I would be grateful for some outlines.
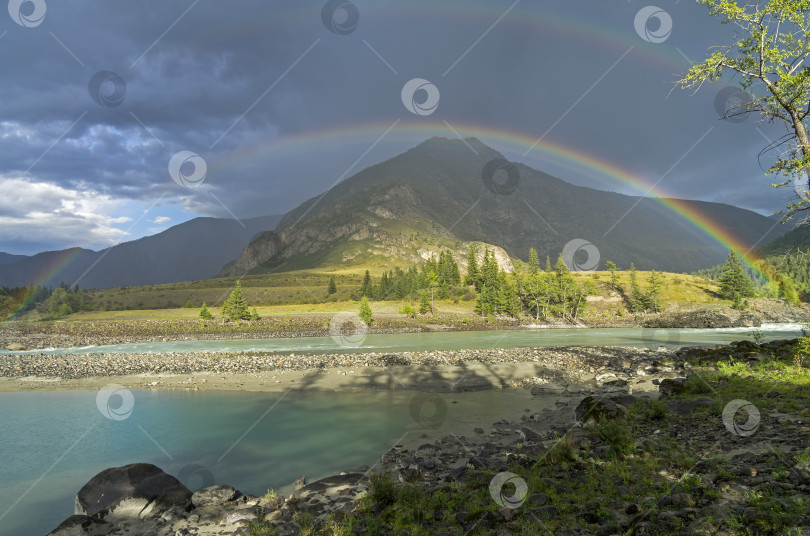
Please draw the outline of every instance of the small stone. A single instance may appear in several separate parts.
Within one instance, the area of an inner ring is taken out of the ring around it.
[[[690,494],[686,493],[676,493],[671,496],[672,505],[678,508],[692,508],[695,504],[695,500]]]
[[[548,499],[547,495],[543,494],[532,494],[528,500],[529,504],[536,506],[543,506],[548,503]]]
[[[658,508],[664,508],[670,506],[672,503],[672,499],[669,495],[664,495],[658,500],[657,504]]]
[[[625,513],[628,515],[633,515],[637,514],[640,510],[640,509],[639,505],[635,503],[630,503],[625,509]]]

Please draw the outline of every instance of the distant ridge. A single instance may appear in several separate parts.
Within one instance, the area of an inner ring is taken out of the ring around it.
[[[274,215],[242,220],[211,218],[197,218],[172,227],[160,233],[98,251],[76,248],[42,253],[0,264],[0,285],[12,287],[42,284],[53,287],[63,282],[71,285],[78,281],[81,288],[99,288],[156,284],[205,279],[215,276],[223,264],[237,256],[246,245],[261,232],[275,227],[281,216]]]

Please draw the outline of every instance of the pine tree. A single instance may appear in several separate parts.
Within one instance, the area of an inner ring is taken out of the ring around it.
[[[628,296],[626,296],[627,305],[630,312],[641,312],[644,308],[644,295],[639,286],[637,280],[636,269],[633,262],[630,265],[630,291]]]
[[[617,267],[615,263],[611,261],[607,261],[606,264],[608,270],[610,274],[610,284],[611,288],[615,291],[619,291],[619,288],[617,272]]]
[[[528,266],[528,270],[529,274],[533,275],[539,273],[540,266],[538,254],[536,250],[532,247],[529,252]]]
[[[208,320],[213,319],[213,315],[207,307],[206,303],[204,301],[199,312],[199,315],[201,319]]]
[[[465,281],[466,284],[475,286],[476,291],[480,291],[480,277],[477,259],[477,246],[475,243],[471,243],[468,250],[467,261],[468,265],[466,278]]]
[[[241,282],[238,280],[236,286],[222,306],[222,315],[228,320],[236,321],[241,319],[250,320],[250,314],[248,310],[248,305],[243,296]]]
[[[367,297],[363,296],[360,302],[359,312],[359,316],[368,326],[372,321],[372,311],[369,303]]]
[[[254,306],[250,314],[250,320],[252,321],[256,321],[260,318],[257,310],[255,306]]]
[[[333,295],[337,292],[337,288],[336,283],[334,276],[331,276],[329,280],[327,291],[328,296],[329,295]]]
[[[659,273],[654,270],[650,274],[648,280],[648,289],[644,297],[644,303],[645,309],[655,312],[660,312],[661,308],[661,304],[660,303],[663,284]]]
[[[754,286],[751,280],[744,271],[742,264],[733,249],[729,254],[729,256],[723,267],[720,279],[720,296],[725,299],[734,299],[736,294],[739,294],[740,298],[753,297],[755,294]]]
[[[362,297],[367,297],[372,295],[373,290],[373,286],[370,275],[369,270],[366,270],[362,284],[359,291]]]
[[[426,292],[423,290],[420,294],[419,307],[419,314],[425,315],[429,312],[431,312],[431,307],[430,300]]]

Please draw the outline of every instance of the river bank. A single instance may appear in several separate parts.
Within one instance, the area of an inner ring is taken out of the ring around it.
[[[132,389],[242,390],[275,392],[288,390],[413,389],[434,392],[460,392],[486,389],[537,387],[546,384],[596,385],[615,380],[643,380],[649,371],[673,358],[674,351],[662,349],[611,347],[550,347],[473,350],[312,355],[276,355],[264,353],[196,354],[71,354],[49,355],[28,354],[0,355],[0,392],[75,389],[98,389],[111,382]]]
[[[495,330],[538,328],[621,328],[634,327],[657,328],[710,328],[757,327],[766,323],[803,323],[810,320],[810,305],[791,307],[777,300],[751,299],[746,311],[738,311],[726,306],[697,308],[673,307],[661,314],[614,315],[600,314],[570,322],[559,320],[539,322],[529,318],[518,319],[505,317],[485,318],[475,315],[441,313],[433,317],[397,315],[378,315],[369,326],[355,324],[350,312],[336,314],[303,314],[265,317],[253,322],[228,323],[216,320],[206,321],[188,318],[156,318],[100,320],[15,321],[0,324],[0,349],[19,350],[78,347],[163,341],[282,338],[288,337],[351,336],[359,329],[361,334],[414,333]]]
[[[359,467],[310,483],[301,478],[283,495],[250,496],[224,484],[193,492],[155,467],[135,466],[100,473],[79,492],[75,514],[50,535],[55,536],[101,535],[149,532],[156,535],[265,534],[478,534],[647,535],[670,534],[805,534],[810,528],[807,506],[810,502],[810,407],[810,373],[793,361],[793,342],[784,341],[762,344],[745,341],[733,345],[677,351],[643,368],[623,367],[617,378],[582,386],[562,383],[538,385],[536,394],[559,393],[554,410],[515,412],[490,425],[483,422],[466,434],[450,434],[415,446],[393,445],[374,466]],[[139,480],[164,483],[149,493],[133,492]],[[637,389],[639,379],[648,380],[653,391]],[[101,496],[107,497],[100,507],[90,499]],[[119,491],[110,493],[111,480]]]

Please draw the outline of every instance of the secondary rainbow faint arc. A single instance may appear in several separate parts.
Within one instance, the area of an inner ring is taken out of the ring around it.
[[[659,189],[655,190],[650,182],[616,164],[554,141],[538,139],[527,134],[490,127],[451,122],[453,129],[464,137],[476,137],[487,143],[496,140],[492,147],[504,153],[503,144],[508,144],[522,149],[518,153],[531,149],[527,156],[538,153],[573,170],[587,171],[606,184],[619,184],[629,186],[643,196],[651,194],[667,195]],[[209,170],[226,169],[231,162],[262,155],[271,156],[275,153],[289,154],[327,145],[338,147],[350,144],[370,143],[388,128],[391,124],[375,123],[311,132],[301,135],[282,138],[246,148],[210,164]],[[648,197],[669,212],[723,248],[736,251],[748,268],[766,281],[773,281],[772,277],[758,269],[754,263],[755,257],[748,252],[749,246],[738,237],[720,226],[710,218],[689,205],[688,201],[669,197]],[[402,123],[389,133],[385,140],[409,141],[415,144],[433,136],[455,137],[455,133],[443,122],[431,120]]]

